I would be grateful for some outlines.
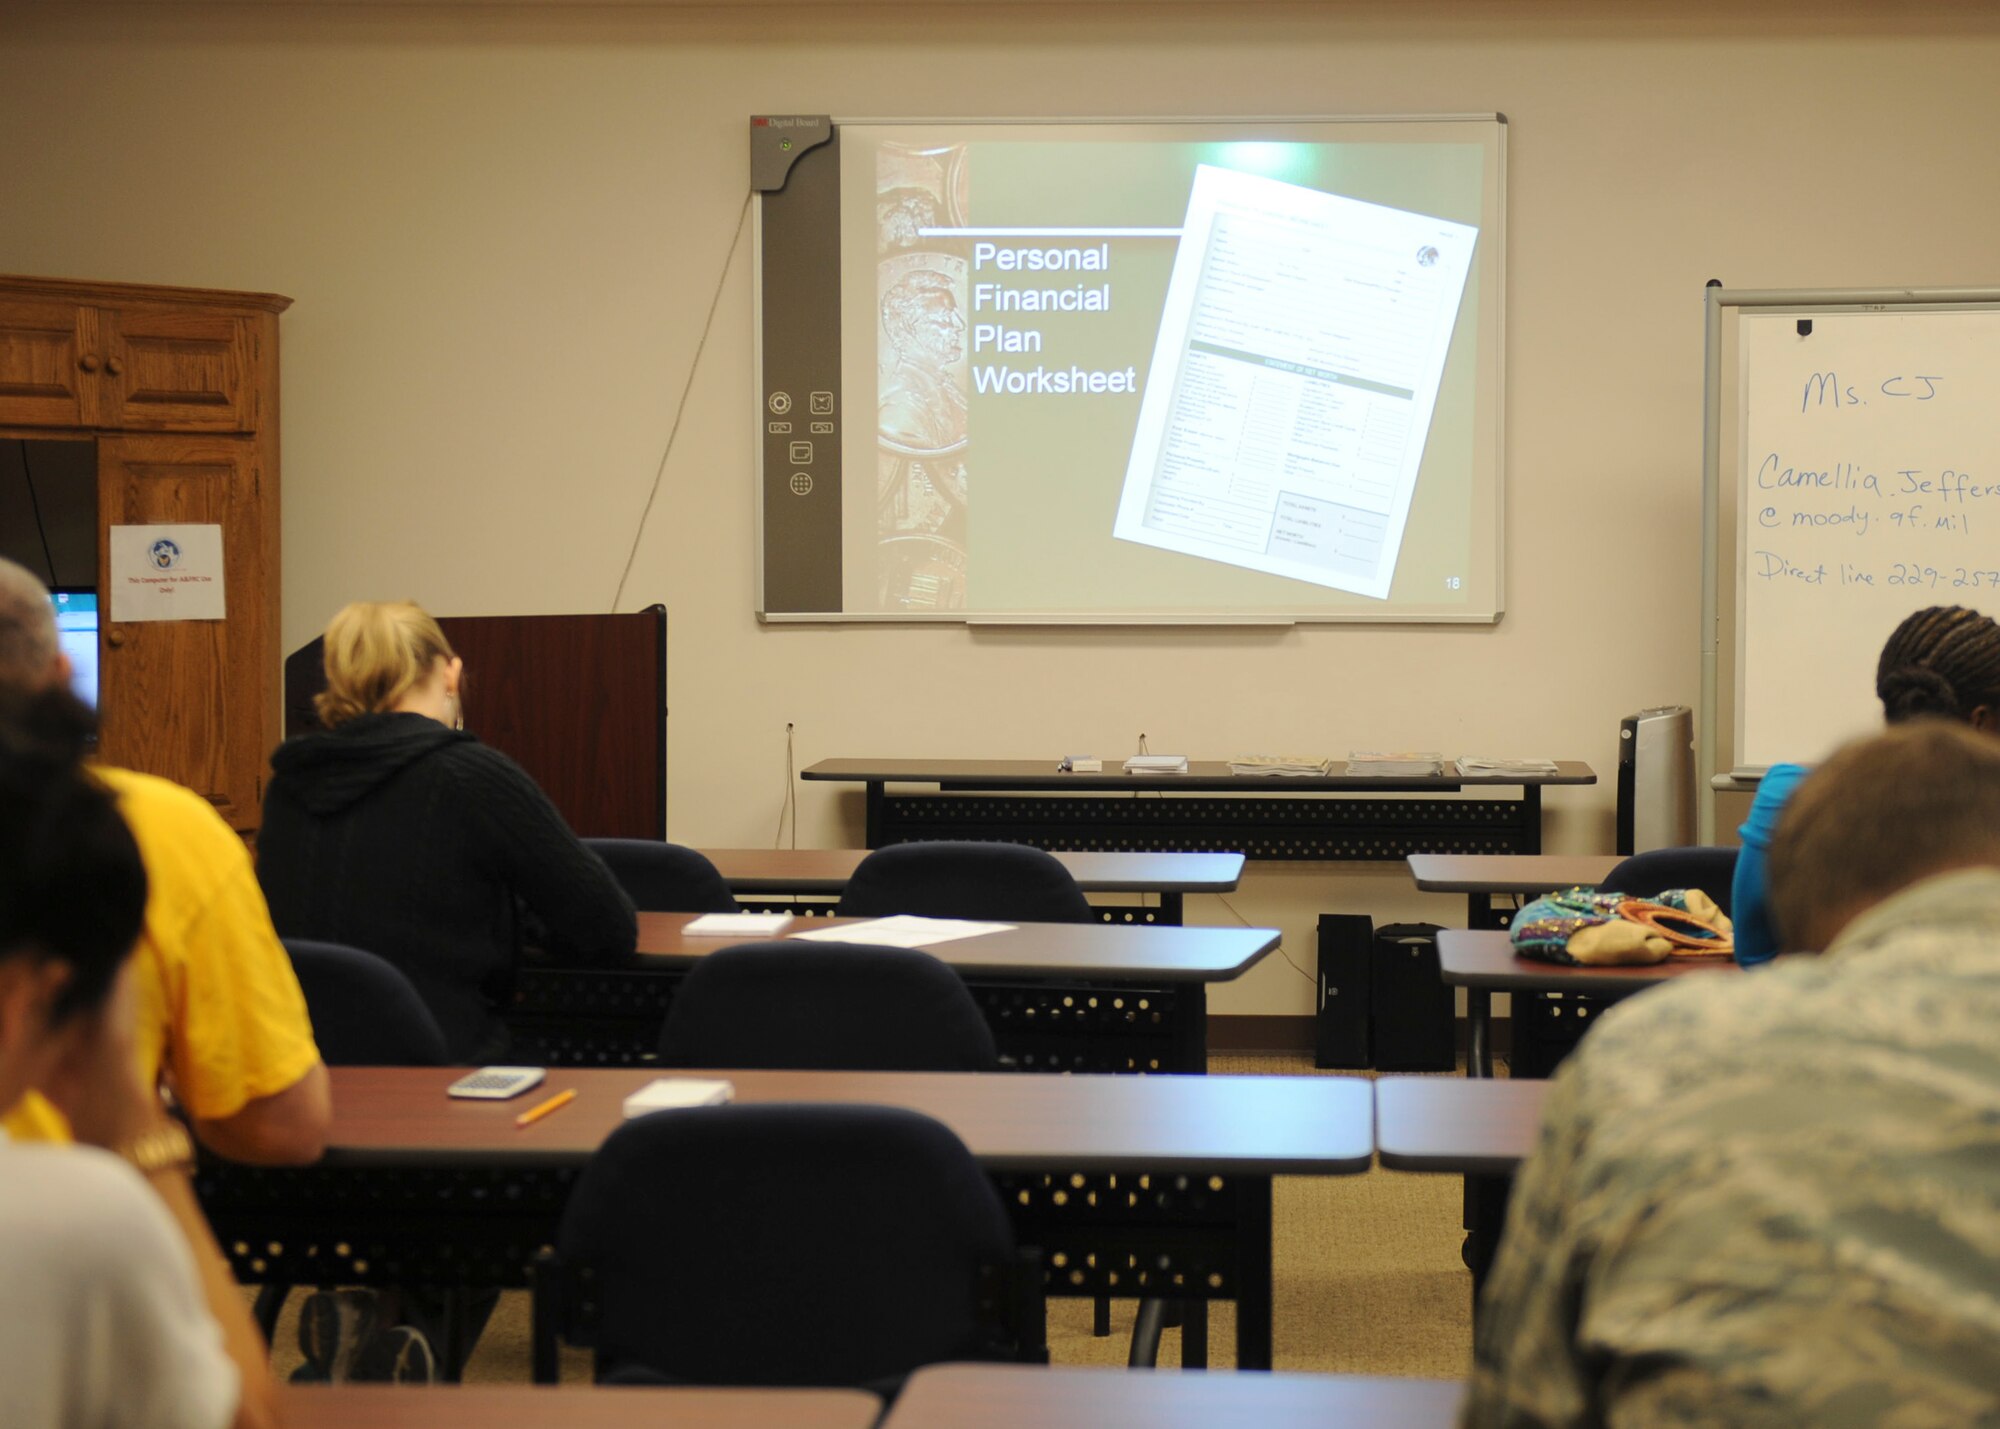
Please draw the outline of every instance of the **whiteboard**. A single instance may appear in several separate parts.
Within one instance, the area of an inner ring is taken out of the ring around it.
[[[1729,624],[1733,627],[1733,768],[1744,772],[1782,761],[1816,762],[1845,740],[1880,729],[1881,711],[1873,689],[1876,662],[1885,639],[1910,612],[1926,606],[1960,604],[2000,614],[2000,434],[1994,398],[2000,395],[2000,308],[1972,302],[1743,308],[1734,329],[1733,450],[1725,454],[1735,473]]]

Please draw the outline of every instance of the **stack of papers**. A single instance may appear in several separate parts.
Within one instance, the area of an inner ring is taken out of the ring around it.
[[[1188,768],[1188,761],[1185,755],[1153,755],[1148,754],[1131,756],[1124,761],[1123,770],[1127,773],[1170,774],[1185,774]]]
[[[1266,755],[1244,755],[1232,759],[1228,766],[1232,775],[1325,776],[1330,774],[1333,761],[1329,758],[1315,758],[1306,756]]]
[[[1373,751],[1353,751],[1348,758],[1348,774],[1359,776],[1424,776],[1441,774],[1444,760],[1440,753],[1408,751],[1389,752]]]
[[[696,936],[765,937],[775,935],[792,921],[791,914],[742,912],[705,914],[690,921],[683,930],[687,935]]]
[[[897,915],[864,922],[819,929],[793,935],[794,940],[809,941],[852,942],[904,948],[920,948],[929,945],[1012,930],[1016,926],[1005,923],[919,917],[915,915]]]
[[[630,1119],[658,1111],[726,1104],[733,1099],[734,1085],[727,1080],[692,1078],[662,1078],[653,1081],[625,1098],[623,1105],[623,1117]]]
[[[1559,771],[1556,762],[1545,759],[1533,759],[1479,758],[1463,756],[1454,761],[1458,774],[1469,776],[1493,776],[1554,775]]]

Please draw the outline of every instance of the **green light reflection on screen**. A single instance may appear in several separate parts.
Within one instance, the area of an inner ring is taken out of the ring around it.
[[[1315,164],[1313,146],[1294,143],[1267,141],[1242,141],[1206,145],[1201,162],[1236,171],[1296,182],[1309,180],[1314,176]]]

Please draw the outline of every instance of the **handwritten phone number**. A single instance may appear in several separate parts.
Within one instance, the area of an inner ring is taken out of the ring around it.
[[[1948,570],[1926,565],[1891,563],[1885,584],[1936,588],[1943,586],[1959,589],[2000,589],[2000,570],[1987,570],[1953,567]]]

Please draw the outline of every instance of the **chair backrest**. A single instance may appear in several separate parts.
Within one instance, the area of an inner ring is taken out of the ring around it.
[[[663,841],[630,839],[588,838],[581,841],[599,855],[640,911],[669,912],[729,912],[740,907],[719,871],[707,858],[694,849]]]
[[[872,852],[855,868],[838,905],[842,916],[877,916],[904,914],[984,920],[1056,922],[1090,922],[1095,915],[1067,869],[1049,853],[1023,844],[939,841],[895,845]]]
[[[327,1065],[444,1066],[450,1061],[445,1040],[436,1021],[407,977],[390,962],[363,950],[345,945],[286,938],[284,943],[303,990],[315,1040]]]
[[[995,1271],[1004,1279],[1013,1258],[1013,1232],[996,1190],[973,1156],[947,1127],[914,1111],[877,1106],[761,1104],[654,1113],[627,1123],[611,1135],[579,1176],[556,1236],[558,1320],[572,1340],[595,1345],[600,1378],[641,1366],[676,1381],[708,1384],[859,1385],[903,1375],[927,1363],[1003,1355],[1005,1312],[995,1307]]]
[[[1655,849],[1632,855],[1619,862],[1599,884],[1599,890],[1648,897],[1669,889],[1696,888],[1709,895],[1726,914],[1731,909],[1731,891],[1738,849],[1733,846],[1692,846]]]
[[[998,1066],[994,1035],[962,979],[938,959],[920,951],[842,943],[805,943],[780,940],[739,946],[711,954],[697,962],[677,989],[660,1041],[660,1062],[671,1067],[927,1071],[990,1070]]]

